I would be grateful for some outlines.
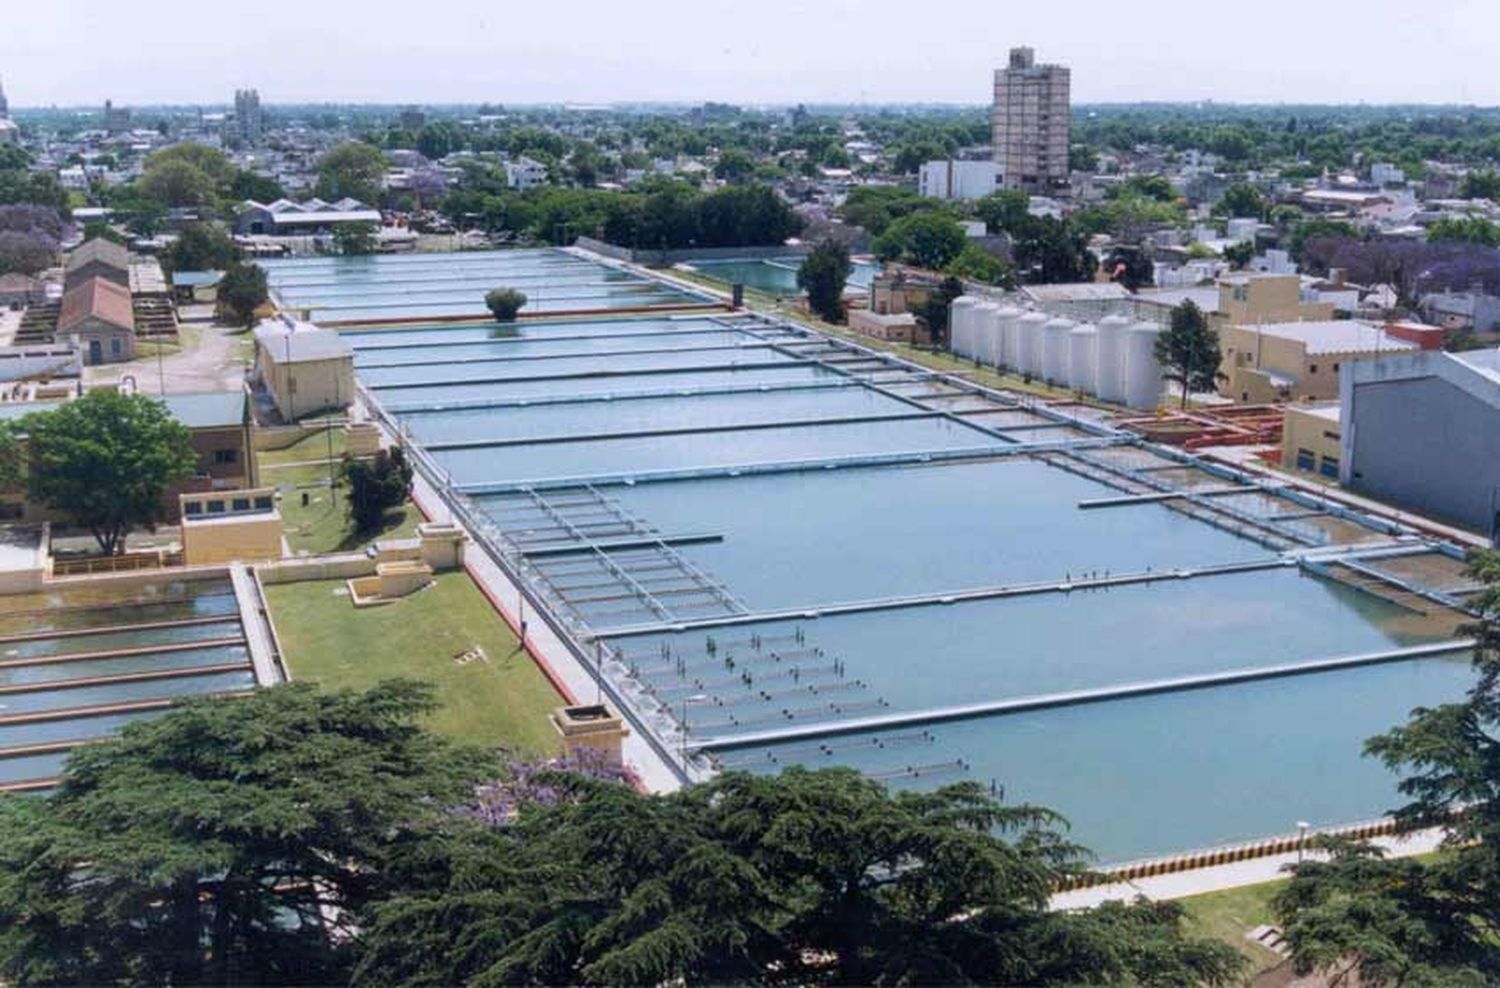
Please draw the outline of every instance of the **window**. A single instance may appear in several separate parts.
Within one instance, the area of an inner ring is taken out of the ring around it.
[[[238,463],[238,449],[220,449],[214,451],[213,460],[215,465],[228,465]]]
[[[1329,456],[1323,456],[1319,472],[1323,476],[1332,479],[1337,479],[1339,474],[1339,462],[1338,458]]]
[[[1340,362],[1335,362],[1332,368],[1335,373],[1338,373],[1340,370]]]
[[[111,351],[112,355],[119,356],[122,352],[122,343],[120,339],[116,338],[111,340]]]
[[[184,503],[183,509],[184,515],[199,515],[203,513],[203,503],[196,501],[189,501]]]
[[[1318,371],[1318,364],[1309,364],[1308,369],[1309,374],[1316,374]]]
[[[254,500],[254,507],[258,510],[268,511],[272,509],[274,505],[272,496],[257,496]]]
[[[1315,454],[1311,450],[1303,448],[1299,448],[1297,452],[1296,464],[1298,469],[1310,472],[1316,470],[1316,459]]]
[[[224,500],[220,499],[207,501],[207,509],[208,513],[225,513],[226,508]]]

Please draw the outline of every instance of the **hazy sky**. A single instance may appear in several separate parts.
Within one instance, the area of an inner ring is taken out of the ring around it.
[[[607,102],[635,100],[773,102],[988,102],[991,72],[1012,45],[1031,44],[1040,58],[1072,66],[1075,102],[1204,99],[1277,102],[1453,102],[1500,105],[1500,3],[1491,0],[1264,0],[1252,3],[1167,0],[519,0],[0,0],[0,74],[13,105],[228,101],[235,86],[255,86],[266,102]]]

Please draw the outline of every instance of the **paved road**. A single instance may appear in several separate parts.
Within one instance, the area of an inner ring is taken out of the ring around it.
[[[117,383],[126,377],[133,377],[140,393],[163,394],[163,384],[167,394],[238,389],[243,384],[245,368],[241,343],[246,337],[229,328],[216,325],[190,325],[183,326],[182,338],[187,345],[182,351],[162,356],[159,361],[155,355],[124,363],[85,367],[85,383],[89,386]]]

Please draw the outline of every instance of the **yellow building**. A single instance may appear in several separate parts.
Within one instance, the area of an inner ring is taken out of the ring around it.
[[[275,504],[275,487],[237,490],[220,490],[180,495],[181,527],[184,561],[188,565],[205,565],[281,558],[282,554],[282,520]]]
[[[1252,325],[1230,325],[1220,330],[1221,364],[1220,392],[1239,402],[1258,403],[1290,400],[1336,400],[1339,395],[1339,370],[1345,362],[1389,353],[1415,351],[1417,345],[1393,337],[1377,327],[1350,320],[1323,320]]]
[[[256,379],[284,421],[292,422],[302,417],[344,409],[354,398],[353,348],[334,331],[283,318],[265,321],[255,329],[256,353]]]
[[[1301,294],[1301,278],[1294,274],[1240,274],[1219,280],[1219,302],[1217,310],[1221,315],[1223,324],[1231,326],[1270,323],[1281,323],[1333,319],[1334,307],[1332,303],[1303,301]]]
[[[1336,482],[1339,478],[1341,431],[1340,406],[1336,403],[1287,407],[1284,414],[1281,461],[1282,468],[1289,471],[1315,475]]]

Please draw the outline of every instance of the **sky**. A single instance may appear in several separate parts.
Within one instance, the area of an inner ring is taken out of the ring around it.
[[[1032,45],[1041,60],[1071,66],[1074,101],[1393,102],[1500,104],[1500,73],[1494,70],[1500,6],[1495,0],[1263,0],[1249,5],[1206,0],[930,0],[334,0],[127,0],[0,0],[0,77],[13,106],[229,102],[236,87],[256,87],[264,102],[499,103],[662,101],[688,103],[903,102],[988,103],[993,70],[1013,45]]]

